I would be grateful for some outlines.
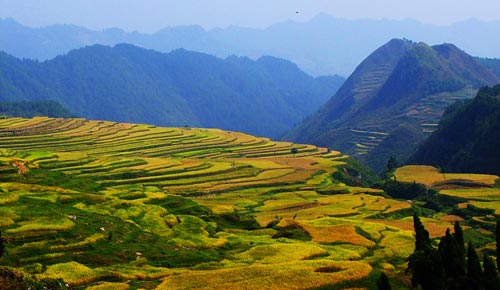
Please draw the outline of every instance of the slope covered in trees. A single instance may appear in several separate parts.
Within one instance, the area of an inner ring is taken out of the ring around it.
[[[58,101],[77,115],[89,118],[173,126],[196,126],[211,127],[248,132],[253,134],[275,137],[283,133],[318,108],[333,94],[343,81],[342,77],[326,77],[314,78],[301,71],[296,65],[288,61],[271,57],[263,57],[255,61],[233,56],[224,60],[205,54],[179,50],[166,54],[123,44],[111,47],[97,45],[80,49],[44,62],[17,59],[5,53],[0,53],[0,101],[43,100],[49,99]]]
[[[401,161],[408,158],[418,144],[434,130],[446,107],[459,99],[473,98],[472,93],[482,85],[491,85],[500,82],[500,78],[473,58],[451,44],[429,46],[424,43],[417,43],[406,40],[394,39],[375,51],[362,62],[335,95],[315,114],[289,133],[283,139],[298,142],[312,143],[341,150],[359,159],[376,170],[381,171],[391,154]],[[404,142],[398,142],[402,137]]]
[[[488,68],[494,73],[498,76],[500,77],[500,59],[496,58],[477,58],[477,59],[480,63]]]
[[[464,103],[458,103],[448,108],[437,129],[408,161],[412,163],[425,164],[437,166],[448,172],[470,172],[500,174],[499,153],[500,143],[500,84],[492,88],[488,87],[481,88],[475,98]]]
[[[72,117],[72,114],[64,107],[60,103],[49,100],[44,101],[32,101],[10,102],[0,102],[0,116],[11,117],[21,117],[30,118],[36,116],[45,116],[57,118],[63,118]]]

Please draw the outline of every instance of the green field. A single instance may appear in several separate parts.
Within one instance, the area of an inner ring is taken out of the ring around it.
[[[413,252],[414,244],[410,202],[391,198],[378,189],[352,187],[332,178],[332,173],[345,166],[347,155],[314,146],[273,141],[240,133],[215,129],[171,128],[78,119],[54,119],[40,117],[32,119],[0,119],[0,230],[7,243],[0,265],[8,266],[35,278],[61,278],[76,289],[313,289],[374,288],[377,272],[386,271],[395,289],[406,289],[409,281],[405,273],[407,256]],[[479,208],[496,208],[500,201],[498,189],[492,187],[496,177],[452,176],[491,186],[489,193],[442,190],[443,195],[461,196],[460,205],[470,203]],[[491,240],[491,222],[473,215],[474,227],[467,230],[470,238],[482,239],[486,248]],[[441,236],[450,224],[449,216],[433,212],[423,221],[433,237]],[[29,171],[21,175],[13,164],[24,161]],[[415,175],[403,169],[396,174],[398,179]],[[422,183],[428,183],[430,173],[426,174]]]

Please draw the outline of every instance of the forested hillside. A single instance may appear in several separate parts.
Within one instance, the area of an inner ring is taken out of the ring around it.
[[[48,100],[46,101],[32,101],[10,102],[0,102],[0,116],[9,117],[21,117],[30,118],[36,116],[45,116],[59,118],[65,118],[73,116],[67,109],[57,102]]]
[[[500,59],[492,58],[477,58],[477,59],[480,63],[488,68],[494,73],[498,76],[500,77]]]
[[[412,163],[433,165],[440,167],[443,171],[452,172],[472,172],[500,174],[500,150],[500,84],[492,88],[488,87],[481,88],[476,97],[472,100],[462,103],[458,103],[448,108],[440,123],[438,128],[409,160]]]
[[[43,100],[56,100],[78,116],[89,118],[170,126],[199,126],[241,131],[271,137],[276,137],[288,130],[308,115],[313,113],[330,97],[334,94],[343,81],[342,77],[326,77],[314,78],[301,71],[296,65],[288,61],[271,57],[262,57],[257,60],[232,56],[224,60],[209,55],[183,50],[178,50],[165,54],[124,44],[111,47],[97,45],[79,49],[45,62],[17,59],[5,53],[0,53],[0,101]]]

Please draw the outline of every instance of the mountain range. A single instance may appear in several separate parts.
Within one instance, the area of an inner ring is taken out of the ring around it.
[[[333,94],[345,79],[335,76],[313,77],[303,72],[294,64],[286,60],[265,56],[254,61],[248,58],[232,56],[224,59],[205,54],[180,49],[167,54],[141,48],[126,43],[112,47],[96,45],[74,50],[69,53],[44,62],[16,58],[5,53],[0,53],[0,101],[28,101],[51,100],[59,102],[77,116],[93,119],[154,124],[164,126],[193,126],[214,127],[251,133],[257,135],[276,138],[308,115],[313,113]]]
[[[479,87],[486,85],[500,84],[500,77],[494,71],[452,44],[429,46],[422,42],[418,43],[407,40],[393,39],[378,49],[366,58],[333,97],[316,113],[307,119],[299,126],[284,136],[284,140],[292,140],[296,142],[308,142],[316,145],[334,148],[352,155],[377,171],[381,171],[391,155],[400,160],[405,160],[436,127],[447,106],[461,99],[472,98]]]
[[[125,31],[115,28],[96,31],[73,25],[56,25],[38,28],[33,28],[22,25],[11,19],[0,19],[0,49],[16,57],[43,60],[50,59],[74,49],[94,44],[113,45],[120,43],[128,43],[147,48],[165,52],[180,48],[207,53],[223,58],[233,54],[245,56],[256,59],[264,55],[270,55],[291,60],[308,73],[316,76],[338,74],[348,76],[366,56],[392,38],[402,38],[422,40],[428,43],[453,43],[473,55],[485,57],[500,57],[500,38],[494,37],[500,29],[500,22],[485,22],[473,19],[456,23],[448,26],[439,26],[426,24],[413,20],[372,20],[368,19],[354,20],[339,19],[325,14],[320,14],[306,22],[288,21],[276,24],[264,29],[258,29],[238,27],[218,28],[206,30],[199,26],[181,26],[169,27],[152,34]]]

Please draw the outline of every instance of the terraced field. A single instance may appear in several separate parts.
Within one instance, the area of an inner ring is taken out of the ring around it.
[[[347,157],[338,152],[312,146],[273,141],[244,134],[213,129],[185,128],[159,128],[154,126],[74,119],[54,119],[40,117],[32,119],[1,119],[0,125],[0,232],[7,241],[5,254],[0,260],[0,264],[10,266],[37,277],[62,278],[77,289],[310,289],[325,287],[342,288],[355,287],[369,289],[375,287],[375,279],[381,269],[388,273],[395,288],[407,288],[407,281],[404,277],[405,259],[413,250],[413,236],[408,201],[387,198],[380,190],[348,186],[332,178],[332,174],[344,165]],[[447,219],[429,218],[422,221],[438,236],[450,225]]]
[[[364,155],[368,153],[376,147],[387,137],[388,133],[382,132],[378,132],[359,130],[352,129],[351,131],[353,135],[355,142],[356,142],[355,155],[359,156],[360,155]]]
[[[350,129],[352,144],[355,146],[352,151],[354,157],[362,157],[378,146],[391,132],[394,128],[395,124],[411,124],[423,132],[425,136],[428,136],[437,129],[438,124],[446,108],[457,101],[470,99],[477,94],[477,89],[468,88],[453,92],[448,92],[427,96],[410,106],[399,114],[392,116],[390,120],[385,120],[381,122],[372,121],[369,126],[360,126],[355,129]],[[374,88],[369,85],[377,83],[378,78],[370,78],[361,82],[362,86],[361,93],[366,93]]]
[[[456,212],[462,215],[470,216],[476,227],[484,232],[488,233],[493,230],[495,221],[500,212],[500,190],[498,186],[499,176],[494,175],[482,174],[452,173],[442,173],[432,166],[413,165],[398,168],[395,173],[396,179],[405,182],[416,182],[425,185],[438,191],[439,195],[446,199],[453,198],[453,203],[457,204]],[[456,215],[436,217],[440,220],[452,222],[464,220]]]

